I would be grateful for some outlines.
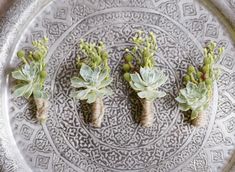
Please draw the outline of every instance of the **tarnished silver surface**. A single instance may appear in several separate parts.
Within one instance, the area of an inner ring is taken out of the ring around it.
[[[31,0],[16,1],[6,16],[1,22],[0,42],[1,46],[0,71],[1,84],[0,101],[0,171],[17,171],[23,172],[36,171],[79,171],[110,172],[114,171],[163,172],[173,171],[186,172],[219,172],[231,169],[235,148],[235,47],[227,31],[208,10],[196,1],[190,0],[147,0],[114,0],[110,1],[76,0],[35,1]],[[152,128],[143,128],[134,122],[136,115],[140,113],[140,104],[122,78],[122,58],[125,47],[130,46],[130,39],[137,30],[151,31],[156,34],[159,47],[156,57],[159,67],[163,69],[169,80],[163,89],[168,93],[166,97],[155,101],[155,120]],[[77,44],[81,38],[90,41],[102,40],[107,45],[111,60],[113,82],[112,87],[114,95],[105,99],[106,112],[101,129],[95,129],[85,123],[84,117],[90,111],[88,106],[72,99],[69,95],[71,89],[69,79],[78,72],[74,65],[77,52]],[[214,87],[213,100],[207,112],[207,125],[200,128],[191,127],[184,119],[184,115],[180,112],[174,99],[182,85],[181,78],[189,64],[199,65],[202,61],[202,48],[207,40],[215,40],[217,44],[225,46],[225,51],[218,65],[222,71],[221,77]],[[47,57],[48,65],[47,70],[49,74],[46,84],[46,88],[50,94],[50,108],[47,123],[42,126],[38,123],[35,117],[35,106],[32,101],[28,101],[22,98],[13,98],[11,91],[11,79],[9,73],[18,63],[15,53],[19,48],[30,49],[32,40],[38,39],[46,35],[50,41],[50,49]]]

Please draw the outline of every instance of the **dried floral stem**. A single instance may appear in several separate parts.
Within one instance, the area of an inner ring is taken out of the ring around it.
[[[193,123],[191,124],[197,127],[202,126],[204,126],[206,123],[206,117],[205,113],[201,112],[200,112],[197,117],[198,118],[196,118],[191,121]]]
[[[39,123],[43,123],[47,118],[47,113],[49,104],[47,99],[39,98],[34,98],[35,103],[37,108],[36,116],[39,121],[41,122]]]
[[[140,124],[144,127],[148,127],[152,126],[153,120],[154,118],[152,110],[153,102],[149,100],[143,99],[142,101],[142,105],[143,109],[142,114],[140,118]]]
[[[97,98],[95,102],[92,105],[92,111],[91,122],[93,126],[98,128],[101,127],[102,120],[103,120],[104,113],[104,109],[103,100],[99,98]]]

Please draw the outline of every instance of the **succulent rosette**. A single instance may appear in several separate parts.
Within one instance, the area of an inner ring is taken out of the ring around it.
[[[29,99],[32,95],[34,99],[37,109],[36,115],[37,119],[41,122],[45,121],[47,117],[48,99],[47,93],[44,90],[44,83],[47,75],[45,59],[48,49],[47,45],[48,39],[46,38],[43,39],[38,41],[34,41],[32,44],[34,48],[29,52],[27,56],[24,50],[22,50],[18,51],[17,55],[20,60],[21,60],[22,64],[16,69],[12,72],[12,77],[17,80],[16,81],[16,85],[14,87],[14,93],[13,91],[14,96],[19,97],[23,96],[27,99]]]
[[[211,41],[205,49],[204,47],[204,58],[203,65],[197,69],[196,70],[194,66],[189,66],[187,70],[187,74],[184,76],[183,81],[185,88],[181,89],[177,98],[175,99],[178,101],[180,110],[185,111],[190,111],[190,121],[191,119],[193,125],[198,126],[204,125],[206,117],[204,113],[207,108],[208,107],[213,93],[212,94],[213,87],[213,83],[219,76],[219,69],[215,68],[214,65],[219,59],[224,49],[223,47],[218,48],[218,46],[216,49],[216,43],[212,42]]]
[[[97,45],[90,43],[85,42],[81,39],[80,48],[85,56],[82,60],[80,57],[78,58],[79,76],[74,76],[71,80],[71,86],[77,89],[72,92],[71,96],[79,100],[86,100],[87,103],[92,104],[92,109],[91,122],[94,127],[100,127],[103,119],[104,113],[104,109],[103,98],[112,94],[112,90],[107,87],[111,84],[112,80],[110,76],[110,68],[108,65],[108,55],[106,51],[103,43],[101,42]]]
[[[136,36],[132,39],[134,46],[131,50],[126,49],[127,53],[125,55],[125,63],[123,66],[124,73],[124,77],[129,83],[132,89],[135,90],[143,105],[143,111],[140,118],[140,124],[144,127],[150,127],[152,124],[154,119],[153,112],[153,101],[158,98],[165,97],[166,93],[157,89],[166,82],[167,78],[156,66],[154,56],[157,49],[157,45],[155,36],[151,31],[149,35],[144,35],[143,32],[138,32]]]

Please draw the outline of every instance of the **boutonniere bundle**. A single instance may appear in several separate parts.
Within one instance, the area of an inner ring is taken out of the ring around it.
[[[79,76],[76,76],[71,79],[71,86],[78,89],[72,92],[73,97],[79,100],[86,100],[88,104],[92,104],[91,124],[95,127],[101,127],[101,123],[104,115],[104,107],[103,100],[104,96],[108,96],[112,94],[111,88],[108,88],[112,81],[110,74],[110,68],[108,64],[108,55],[105,49],[105,45],[101,42],[97,45],[92,43],[88,43],[81,40],[80,47],[81,51],[82,51],[85,58],[78,58],[77,62],[79,69]]]
[[[155,36],[152,32],[148,35],[146,35],[142,32],[138,32],[132,40],[132,42],[134,45],[132,49],[126,49],[127,53],[125,55],[125,63],[123,66],[123,70],[125,71],[124,76],[125,80],[127,80],[130,85],[132,89],[136,91],[138,96],[141,100],[143,109],[142,113],[140,117],[140,124],[144,127],[149,127],[152,125],[154,117],[153,112],[153,101],[158,98],[165,96],[165,92],[159,91],[158,88],[166,82],[167,78],[156,66],[154,56],[157,50],[157,45]]]
[[[176,99],[179,103],[179,106],[180,110],[185,111],[190,111],[191,115],[190,116],[190,121],[191,119],[193,125],[198,126],[203,125],[205,122],[205,116],[204,112],[208,106],[210,102],[213,92],[213,82],[218,79],[219,73],[219,69],[215,69],[214,65],[219,59],[224,49],[223,47],[217,48],[216,50],[216,43],[212,42],[211,41],[205,49],[204,47],[204,58],[203,65],[200,67],[198,69],[192,66],[189,66],[187,70],[187,74],[183,77],[183,82],[185,86],[185,88],[181,89],[179,95]],[[217,54],[216,52],[217,49]]]
[[[48,49],[47,45],[48,39],[46,38],[43,39],[38,41],[34,41],[32,44],[34,48],[34,49],[28,53],[22,50],[18,51],[17,55],[20,60],[21,60],[22,64],[16,69],[12,72],[12,77],[16,79],[16,84],[14,87],[14,92],[13,94],[17,97],[24,96],[27,100],[31,95],[34,98],[37,109],[36,115],[37,119],[41,122],[45,121],[47,117],[48,99],[47,93],[44,90],[44,83],[47,75],[45,59]]]

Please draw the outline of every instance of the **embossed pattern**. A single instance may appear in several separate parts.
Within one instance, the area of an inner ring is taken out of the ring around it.
[[[214,172],[223,170],[233,154],[235,139],[235,117],[235,86],[235,48],[227,33],[215,17],[196,1],[180,0],[165,0],[111,1],[102,0],[98,1],[88,0],[84,2],[79,0],[56,0],[44,3],[45,7],[32,18],[32,22],[27,23],[21,36],[16,35],[17,43],[7,45],[13,50],[5,52],[4,58],[0,59],[0,76],[2,76],[1,85],[4,90],[1,95],[0,112],[8,118],[13,136],[3,134],[0,138],[6,136],[15,140],[22,157],[10,158],[6,154],[14,156],[13,152],[0,144],[0,171],[29,171],[28,166],[33,171],[84,171],[89,172],[126,171],[166,172],[170,171],[193,172],[197,171]],[[154,102],[154,125],[149,128],[142,128],[136,122],[141,111],[140,102],[123,78],[122,68],[124,48],[131,46],[130,40],[137,30],[152,31],[156,35],[159,48],[155,57],[158,62],[157,66],[162,69],[169,79],[162,89],[166,92],[167,96]],[[104,120],[100,129],[94,128],[87,124],[87,117],[90,112],[90,106],[82,102],[74,100],[70,96],[71,89],[70,78],[78,73],[75,64],[76,56],[81,53],[77,47],[80,38],[93,42],[101,39],[106,45],[110,56],[111,73],[114,80],[111,87],[114,92],[112,96],[104,98],[104,103],[106,107]],[[200,128],[195,128],[186,122],[187,116],[179,111],[175,98],[182,86],[181,78],[189,64],[200,65],[203,57],[202,48],[207,40],[214,40],[217,44],[225,46],[225,53],[217,65],[223,69],[218,83],[214,85],[214,92],[213,99],[207,111],[207,124]],[[20,48],[29,49],[32,41],[46,35],[50,41],[50,48],[47,58],[47,65],[48,77],[46,81],[46,88],[50,94],[50,107],[47,121],[42,127],[35,118],[35,106],[32,100],[26,100],[22,98],[14,98],[10,89],[12,81],[5,73],[6,67],[14,67],[19,64],[14,51]],[[0,116],[0,130],[2,120]]]

